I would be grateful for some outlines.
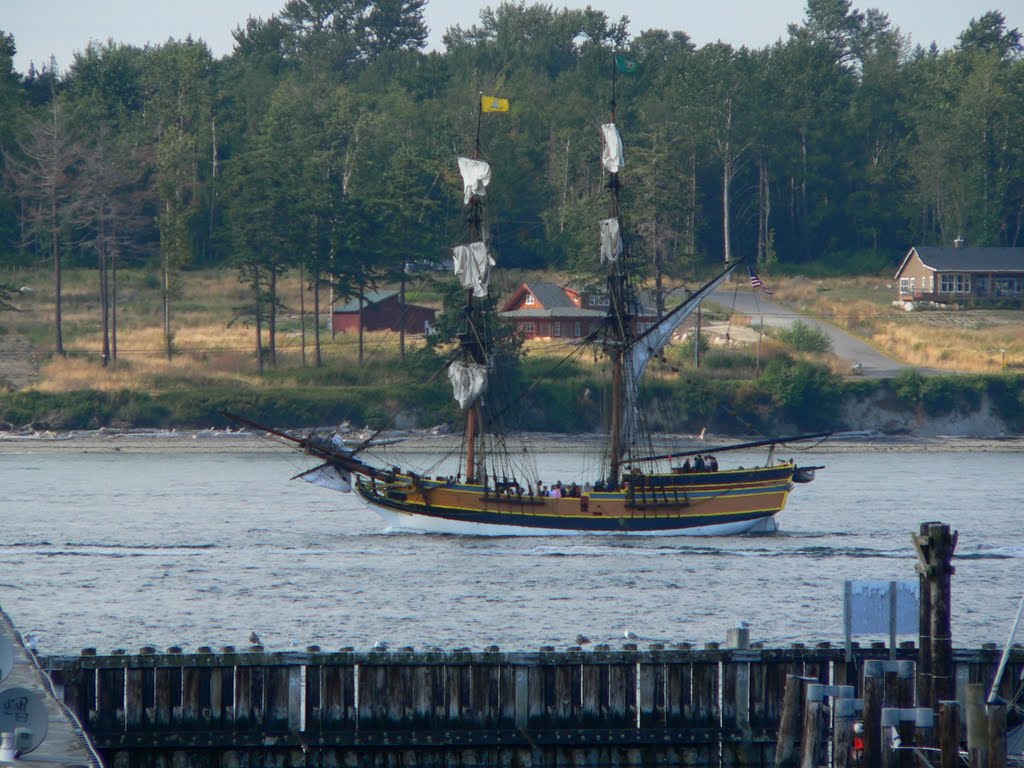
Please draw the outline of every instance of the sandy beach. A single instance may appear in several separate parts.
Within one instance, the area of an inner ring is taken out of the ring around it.
[[[0,454],[55,452],[91,453],[96,452],[164,453],[175,452],[218,453],[243,453],[276,452],[282,450],[281,442],[245,431],[208,430],[192,431],[162,430],[104,430],[91,431],[51,432],[0,432]],[[810,442],[800,444],[805,451],[812,445],[814,453],[945,452],[1024,452],[1024,436],[989,438],[950,436],[911,437],[907,436],[887,436],[873,432],[850,432],[837,434],[817,444]],[[573,452],[584,446],[599,449],[602,437],[598,435],[538,433],[526,438],[534,452]],[[399,441],[402,448],[412,451],[445,450],[461,441],[459,436],[428,431],[392,431],[381,434],[379,438]],[[674,450],[687,446],[697,449],[705,447],[712,453],[716,447],[760,438],[707,434],[703,440],[690,436],[655,437],[655,445]],[[368,436],[362,432],[351,432],[346,436],[351,444]]]

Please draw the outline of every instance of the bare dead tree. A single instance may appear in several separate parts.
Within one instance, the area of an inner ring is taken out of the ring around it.
[[[24,247],[33,239],[41,246],[48,242],[50,258],[53,264],[55,352],[62,356],[66,355],[63,343],[61,245],[68,223],[69,201],[72,196],[75,177],[73,172],[81,157],[80,147],[67,130],[58,100],[55,93],[45,116],[28,121],[24,136],[17,141],[19,153],[11,153],[6,158],[8,179],[16,195],[22,199]]]

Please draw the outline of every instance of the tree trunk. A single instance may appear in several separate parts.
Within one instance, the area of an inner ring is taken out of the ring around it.
[[[269,281],[269,300],[268,325],[269,337],[268,341],[269,359],[270,365],[272,369],[276,369],[277,365],[276,354],[276,316],[278,303],[277,296],[277,287],[278,271],[275,265],[271,267]]]
[[[807,147],[807,136],[805,128],[801,133],[801,161],[802,165],[801,174],[799,206],[799,216],[800,236],[805,260],[810,258],[810,248],[808,228],[807,181],[808,152]]]
[[[116,363],[117,359],[117,256],[116,252],[111,255],[111,298],[110,303],[111,315],[111,355],[112,361]]]
[[[400,349],[400,360],[405,361],[405,334],[406,308],[406,297],[405,293],[406,285],[406,278],[405,263],[403,260],[402,271],[400,281],[400,295],[399,299],[400,305],[399,333]]]
[[[99,229],[97,235],[97,246],[99,266],[99,283],[101,318],[102,348],[101,357],[102,367],[108,367],[111,359],[110,344],[110,330],[109,319],[110,315],[109,302],[109,289],[107,267],[106,240],[105,235],[105,222],[102,215],[99,221]]]
[[[363,316],[362,314],[364,306],[364,285],[361,281],[359,286],[358,315],[358,362],[361,367],[364,361],[364,335]]]
[[[768,261],[769,223],[770,205],[769,184],[767,164],[763,156],[759,159],[758,190],[759,207],[758,216],[758,229],[756,262],[763,265]]]
[[[320,325],[319,321],[320,315],[320,292],[321,274],[318,270],[313,277],[314,305],[314,365],[318,368],[322,366]]]
[[[722,201],[723,223],[723,242],[724,262],[728,264],[731,260],[730,205],[730,187],[732,175],[731,164],[731,160],[727,154],[723,156],[722,164],[723,166],[723,186]]]
[[[169,304],[170,282],[170,257],[167,249],[165,246],[162,250],[162,299],[163,325],[166,357],[169,363],[173,355],[173,339],[171,329]]]
[[[56,186],[51,186],[50,205],[51,246],[54,264],[55,310],[55,341],[56,353],[61,356],[65,356],[65,351],[63,346],[62,325],[62,276],[60,246],[57,225],[58,224]]]
[[[264,369],[264,357],[262,339],[262,294],[260,282],[260,271],[258,267],[253,267],[253,274],[254,305],[255,335],[255,343],[258,373],[263,375]]]
[[[303,266],[300,262],[299,266],[300,312],[300,333],[301,363],[302,367],[306,367],[306,317],[304,293],[305,292],[304,281],[304,271]]]

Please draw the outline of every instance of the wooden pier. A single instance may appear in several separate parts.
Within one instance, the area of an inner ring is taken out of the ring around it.
[[[0,715],[8,714],[5,709],[16,710],[25,716],[23,723],[26,727],[31,724],[28,719],[28,699],[33,698],[40,703],[42,718],[39,723],[41,733],[35,734],[37,744],[32,751],[6,759],[0,751],[0,765],[11,764],[27,768],[58,765],[67,768],[101,768],[100,757],[92,748],[84,731],[72,714],[53,693],[49,679],[38,664],[33,652],[24,645],[22,638],[4,612],[0,609],[0,643],[4,647],[3,660],[0,664],[0,676],[7,673],[0,682]],[[17,717],[11,717],[15,723],[23,722]],[[15,736],[12,730],[7,738]],[[18,693],[4,695],[13,691]],[[8,745],[13,749],[15,744]]]
[[[842,648],[794,646],[786,649],[661,646],[507,653],[455,651],[324,652],[314,647],[303,653],[268,653],[257,647],[241,652],[231,648],[186,654],[177,649],[45,659],[55,683],[110,767],[217,766],[663,766],[766,767],[787,764],[782,754],[800,754],[801,732],[784,734],[795,742],[777,752],[787,681],[797,679],[832,686],[853,686],[856,695],[877,708],[913,708],[916,649],[911,642],[898,649],[897,660],[910,674],[889,674],[890,651],[882,644],[856,649],[849,663]],[[988,684],[994,677],[1000,654],[993,648],[953,652],[953,686],[966,697],[969,685]],[[1024,649],[1013,653],[1004,678],[1007,697],[1024,669]],[[811,739],[826,744],[831,720],[816,709],[822,726]],[[810,766],[830,764],[820,749]]]

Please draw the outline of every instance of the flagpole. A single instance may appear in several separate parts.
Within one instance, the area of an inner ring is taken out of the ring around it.
[[[483,92],[480,90],[477,102],[478,110],[475,142],[474,155],[474,159],[480,159],[480,138],[482,115],[483,109],[482,105],[483,101]]]
[[[611,60],[611,72],[612,76],[611,83],[611,103],[610,101],[611,119],[612,123],[616,123],[616,63],[615,52],[613,48]]]

